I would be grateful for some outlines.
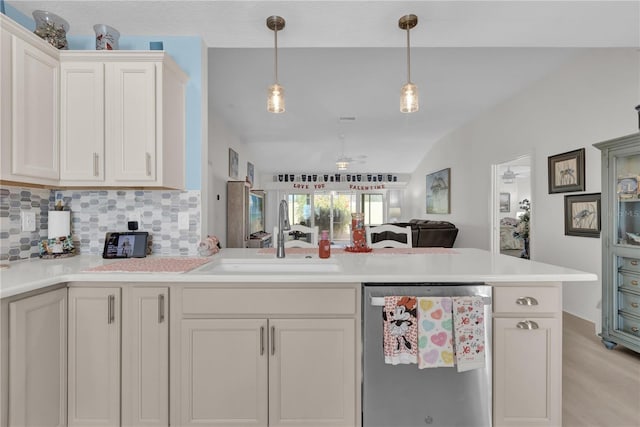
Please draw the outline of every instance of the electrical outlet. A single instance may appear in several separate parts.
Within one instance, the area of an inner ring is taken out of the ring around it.
[[[22,231],[27,232],[32,232],[36,230],[36,216],[35,212],[31,211],[21,211],[21,223]]]
[[[189,228],[189,216],[188,212],[179,212],[178,215],[178,226],[179,230],[188,230]]]

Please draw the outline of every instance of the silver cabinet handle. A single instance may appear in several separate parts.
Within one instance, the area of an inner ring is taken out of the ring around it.
[[[147,176],[151,176],[151,156],[147,151],[146,156],[146,174]]]
[[[94,152],[93,155],[94,164],[93,162],[94,175],[95,177],[99,176],[99,154]]]
[[[638,261],[637,260],[634,260],[630,261],[630,264],[634,266],[637,266],[638,265]]]
[[[640,304],[634,302],[634,303],[629,304],[632,306],[630,307],[637,308],[640,306]]]
[[[635,333],[637,333],[639,330],[639,328],[637,327],[631,327],[631,331]]]
[[[635,286],[639,286],[638,285],[639,282],[636,280],[631,280],[631,285]]]
[[[164,294],[160,294],[159,296],[158,294],[158,323],[163,323],[165,319],[164,304]]]
[[[526,320],[525,321],[521,321],[517,323],[516,327],[519,329],[523,329],[530,330],[539,329],[539,325],[534,321]]]
[[[534,306],[539,304],[536,298],[527,296],[528,297],[519,297],[516,301],[517,305]]]
[[[273,325],[271,328],[271,355],[274,355],[275,353],[275,328]]]
[[[109,295],[108,298],[108,324],[114,323],[115,319],[115,295]]]
[[[260,329],[260,355],[262,356],[264,353],[264,330],[265,330],[264,326],[261,326]]]

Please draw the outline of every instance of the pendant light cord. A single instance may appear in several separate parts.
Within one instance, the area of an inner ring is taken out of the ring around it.
[[[410,71],[410,30],[408,26],[407,27],[407,76],[407,82],[409,83],[411,82]]]
[[[275,51],[274,56],[275,60],[274,63],[274,67],[275,83],[278,84],[278,51],[277,36],[278,30],[276,29],[278,28],[274,29],[274,39]]]

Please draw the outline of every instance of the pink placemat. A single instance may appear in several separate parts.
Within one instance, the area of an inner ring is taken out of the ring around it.
[[[458,254],[460,253],[450,248],[432,247],[424,248],[376,248],[369,252],[364,252],[360,253],[354,252],[348,252],[341,248],[331,248],[331,254],[343,254],[347,255],[370,254],[376,255],[377,254]],[[289,254],[312,255],[318,253],[318,249],[312,248],[286,248],[285,252]],[[264,248],[258,250],[258,254],[272,255],[276,253],[276,248]]]
[[[149,258],[135,258],[127,259],[95,267],[83,271],[90,272],[126,272],[181,273],[186,272],[209,262],[212,258],[200,258],[182,257],[176,258],[153,257]]]

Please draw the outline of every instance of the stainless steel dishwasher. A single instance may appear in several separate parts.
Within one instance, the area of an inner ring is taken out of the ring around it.
[[[425,283],[421,284],[365,284],[363,292],[363,386],[362,395],[363,427],[416,427],[433,426],[470,427],[491,426],[492,418],[491,345],[491,287],[483,284],[441,284]],[[485,340],[486,344],[486,362],[484,368],[458,373],[456,368],[439,368],[419,369],[416,364],[400,365],[385,364],[383,353],[383,323],[380,299],[385,296],[465,296],[478,295],[484,297]]]

